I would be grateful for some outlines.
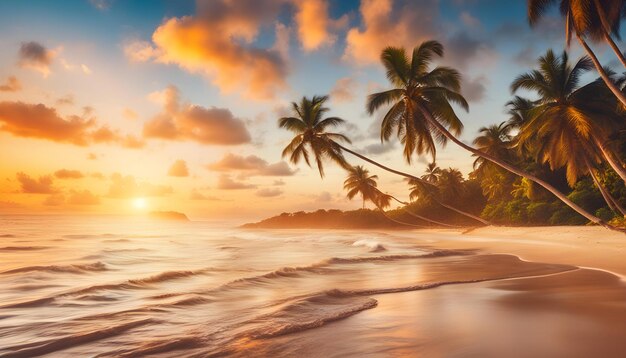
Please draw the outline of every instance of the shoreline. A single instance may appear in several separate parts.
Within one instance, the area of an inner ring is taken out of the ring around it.
[[[416,238],[440,249],[478,249],[487,253],[500,254],[511,254],[528,261],[571,265],[579,267],[600,270],[619,276],[622,280],[626,279],[626,236],[620,233],[610,231],[600,227],[586,226],[547,226],[543,227],[486,227],[478,228],[466,233],[462,230],[452,229],[433,229],[415,230],[411,232],[420,235]],[[406,233],[398,233],[401,237],[410,238]]]

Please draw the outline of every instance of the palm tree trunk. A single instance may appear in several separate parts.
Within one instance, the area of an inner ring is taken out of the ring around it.
[[[620,163],[616,159],[611,152],[602,141],[598,140],[596,136],[592,135],[594,141],[601,151],[604,157],[607,161],[613,170],[620,176],[622,180],[626,183],[626,168]]]
[[[610,209],[617,213],[621,213],[621,215],[626,216],[626,210],[620,206],[616,199],[615,200],[601,183],[597,177],[596,170],[592,167],[587,158],[585,158],[585,164],[594,183],[599,190],[603,198],[608,205]]]
[[[339,148],[359,158],[380,168],[395,174],[406,177],[406,178],[413,179],[424,184],[429,188],[432,187],[432,184],[422,179],[412,175],[387,167],[368,158],[345,147],[337,143],[336,144]],[[433,200],[440,205],[458,213],[462,215],[473,219],[482,223],[486,225],[492,225],[490,222],[479,217],[455,208],[442,202],[433,194]]]
[[[387,215],[385,211],[379,208],[379,209],[383,215],[383,216],[389,220],[398,224],[420,228],[426,228],[426,227],[419,225],[412,224],[396,220]]]
[[[468,151],[489,161],[513,173],[526,178],[540,185],[552,193],[563,202],[571,208],[592,222],[609,229],[626,233],[626,230],[618,228],[608,224],[599,218],[589,213],[581,207],[573,202],[557,189],[550,184],[539,178],[513,166],[495,157],[474,148],[464,143],[453,135],[440,123],[432,117],[430,113],[419,104],[419,108],[427,120],[441,132],[445,136],[456,144]]]
[[[583,47],[593,62],[596,69],[602,79],[610,90],[623,105],[626,106],[626,97],[609,77],[600,63],[594,52],[590,48],[586,42],[576,30],[576,36],[579,42]]]
[[[392,195],[386,194],[399,203],[405,205],[404,209],[409,215],[419,219],[439,225],[443,226],[450,227],[458,228],[459,226],[448,224],[434,220],[425,217],[414,213],[406,208],[409,204],[408,202],[405,202],[398,199]]]
[[[611,28],[610,24],[608,24],[606,17],[606,13],[602,7],[599,0],[594,0],[595,6],[602,24],[604,39],[609,44],[624,67],[626,67],[626,59],[621,51],[613,40],[614,39],[610,36]]]
[[[619,213],[624,216],[626,216],[626,212],[610,194],[599,181],[594,170],[590,168],[590,175],[605,201],[608,205],[610,209],[617,213]]]
[[[608,32],[604,31],[604,33],[605,41],[609,44],[624,67],[626,67],[626,58],[620,50]]]

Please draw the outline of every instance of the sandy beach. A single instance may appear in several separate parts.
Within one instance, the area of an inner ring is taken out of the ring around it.
[[[587,226],[550,226],[548,227],[487,227],[475,229],[465,233],[461,230],[436,229],[432,230],[418,230],[419,234],[437,234],[425,240],[438,248],[461,249],[478,249],[491,253],[503,253],[512,254],[528,261],[555,263],[606,270],[621,276],[626,276],[626,235],[599,227]]]

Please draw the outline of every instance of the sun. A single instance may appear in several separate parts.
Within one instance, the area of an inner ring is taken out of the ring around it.
[[[140,210],[144,209],[147,207],[147,203],[146,199],[142,197],[138,197],[133,200],[133,204],[132,202],[134,208]]]

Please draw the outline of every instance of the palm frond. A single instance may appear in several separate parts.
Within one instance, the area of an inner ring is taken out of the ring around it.
[[[383,106],[390,104],[399,100],[402,98],[404,91],[398,88],[382,92],[370,94],[367,98],[366,106],[367,112],[371,115],[378,109]]]

